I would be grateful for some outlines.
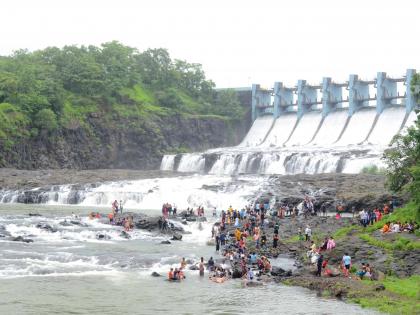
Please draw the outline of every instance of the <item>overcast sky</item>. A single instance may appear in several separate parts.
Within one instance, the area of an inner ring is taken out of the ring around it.
[[[346,81],[350,73],[357,73],[364,78],[374,78],[377,71],[384,71],[394,76],[403,75],[408,67],[420,69],[420,1],[413,0],[383,1],[352,0],[348,1],[328,0],[315,1],[311,0],[242,1],[192,0],[0,0],[0,54],[5,55],[17,49],[26,48],[34,50],[52,46],[62,46],[70,44],[99,44],[107,41],[116,40],[140,50],[163,47],[168,49],[172,57],[202,64],[208,77],[216,82],[218,87],[248,86],[252,83],[260,83],[265,86],[272,86],[274,81],[282,81],[293,86],[298,79],[306,79],[312,83],[317,83],[325,76],[331,76],[336,81]]]

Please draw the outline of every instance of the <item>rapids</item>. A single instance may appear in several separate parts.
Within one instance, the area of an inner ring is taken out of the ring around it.
[[[87,207],[25,205],[11,204],[0,206],[0,232],[34,239],[33,244],[0,240],[0,292],[2,299],[0,314],[47,314],[55,313],[88,314],[112,314],[121,313],[144,314],[196,314],[200,313],[217,314],[271,314],[275,313],[294,314],[378,314],[353,305],[347,305],[335,300],[319,298],[312,292],[305,289],[273,284],[255,288],[243,288],[240,281],[232,280],[220,285],[207,280],[207,276],[200,278],[197,271],[186,270],[186,280],[181,283],[166,282],[163,277],[151,277],[152,271],[164,275],[172,267],[178,266],[182,257],[195,262],[203,255],[207,260],[210,256],[217,257],[214,248],[204,244],[210,235],[211,222],[205,223],[201,231],[195,222],[186,227],[193,234],[185,235],[183,241],[165,245],[159,243],[166,237],[138,230],[132,231],[130,240],[120,237],[121,228],[86,219]],[[82,213],[81,225],[61,225],[66,220],[71,221],[70,212]],[[273,265],[291,268],[292,262],[284,257],[273,261]],[[58,232],[49,232],[36,227],[40,221],[55,227]],[[95,239],[98,232],[110,236],[107,240]],[[28,217],[28,212],[37,213],[42,216]],[[148,214],[158,213],[149,209]],[[88,210],[101,210],[93,207]]]

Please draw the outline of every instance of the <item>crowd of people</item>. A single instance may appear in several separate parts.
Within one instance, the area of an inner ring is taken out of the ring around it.
[[[403,232],[414,233],[414,232],[417,228],[416,224],[412,221],[410,221],[403,223],[401,221],[391,222],[387,221],[384,225],[381,230],[382,233],[399,233]]]

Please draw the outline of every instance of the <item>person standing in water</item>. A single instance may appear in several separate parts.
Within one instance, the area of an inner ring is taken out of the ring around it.
[[[199,274],[201,277],[204,276],[204,259],[202,256],[199,264]]]

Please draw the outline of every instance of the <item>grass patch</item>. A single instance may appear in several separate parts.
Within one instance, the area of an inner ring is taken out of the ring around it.
[[[156,104],[156,100],[151,90],[145,89],[142,85],[138,84],[137,84],[132,88],[125,88],[120,91],[121,95],[124,95],[139,104]]]
[[[382,282],[387,290],[411,298],[416,298],[420,300],[420,275],[414,275],[407,278],[402,278],[402,279],[394,277],[388,277]]]
[[[341,239],[348,235],[351,232],[355,230],[360,231],[361,227],[357,225],[349,225],[351,226],[344,227],[337,230],[335,232],[333,235],[334,238],[337,239]]]
[[[374,285],[383,284],[387,294],[381,294],[379,291],[376,295],[371,295],[367,298],[354,298],[352,301],[359,304],[363,307],[376,309],[382,312],[392,314],[419,314],[420,306],[420,275],[415,275],[407,278],[398,278],[390,276],[386,277],[382,282],[363,281],[369,285]]]
[[[416,241],[413,241],[402,236],[396,236],[398,237],[394,240],[380,240],[366,233],[364,233],[359,235],[360,239],[364,240],[364,241],[373,246],[381,248],[389,251],[400,250],[408,251],[411,250],[420,249],[420,242]]]

